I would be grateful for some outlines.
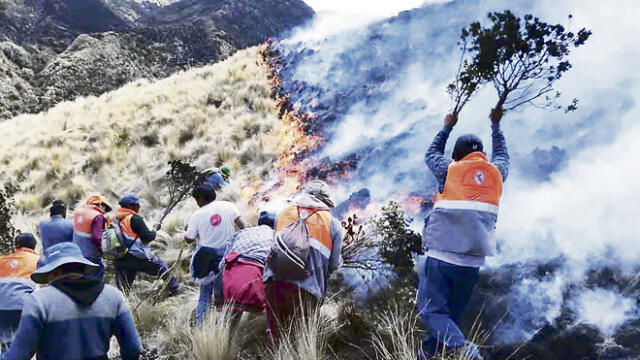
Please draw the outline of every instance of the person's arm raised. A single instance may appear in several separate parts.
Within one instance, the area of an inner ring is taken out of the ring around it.
[[[454,126],[457,124],[458,116],[454,114],[450,114],[445,117],[443,129],[438,132],[425,155],[425,163],[434,175],[440,186],[443,186],[446,179],[446,174],[451,160],[444,157],[444,152],[447,140]]]
[[[491,161],[498,169],[502,175],[503,181],[506,181],[508,174],[510,162],[510,158],[508,154],[505,137],[500,127],[500,124],[505,111],[501,108],[492,109],[490,116],[492,131],[492,139],[493,147]]]

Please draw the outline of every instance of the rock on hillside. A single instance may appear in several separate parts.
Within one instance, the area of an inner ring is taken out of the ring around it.
[[[190,66],[222,60],[237,50],[257,44],[287,29],[303,23],[314,13],[302,0],[164,0],[160,1],[130,0],[0,0],[0,120],[24,113],[31,113],[45,110],[61,101],[73,99],[78,96],[98,95],[138,78],[160,78]]]

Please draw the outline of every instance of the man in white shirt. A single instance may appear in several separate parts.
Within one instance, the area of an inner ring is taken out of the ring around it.
[[[236,205],[226,201],[216,201],[216,193],[212,186],[206,185],[200,185],[194,189],[193,196],[200,208],[190,217],[184,239],[188,243],[192,243],[198,240],[197,248],[192,258],[190,267],[192,279],[200,286],[200,293],[196,311],[196,324],[201,325],[211,306],[214,287],[213,281],[219,270],[219,263],[223,258],[228,241],[236,231],[236,227],[243,230],[246,226]]]

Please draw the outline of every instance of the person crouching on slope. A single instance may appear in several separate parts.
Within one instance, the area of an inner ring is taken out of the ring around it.
[[[36,239],[31,233],[20,233],[15,240],[16,251],[11,254],[0,257],[0,353],[7,349],[12,341],[13,335],[18,327],[25,297],[30,294],[35,290],[36,285],[29,277],[36,269],[39,257],[35,250],[36,246]]]
[[[19,326],[12,344],[1,360],[29,360],[37,353],[37,359],[47,360],[108,359],[107,354],[110,347],[110,337],[115,336],[119,344],[122,360],[138,360],[142,350],[141,342],[132,317],[122,293],[112,286],[104,285],[100,279],[96,279],[92,273],[98,270],[99,266],[83,257],[81,251],[75,243],[64,242],[47,248],[44,264],[30,276],[33,281],[42,284],[50,283],[50,286],[39,289],[25,299]]]
[[[425,161],[437,180],[438,187],[433,210],[425,220],[423,235],[423,245],[426,249],[427,261],[419,270],[418,311],[431,336],[423,342],[423,356],[428,358],[437,354],[444,347],[465,353],[467,359],[482,359],[475,343],[467,342],[459,327],[459,322],[479,277],[479,268],[484,264],[486,256],[494,255],[496,248],[494,232],[503,183],[508,176],[509,159],[504,137],[499,127],[503,109],[496,109],[491,113],[492,127],[493,151],[491,163],[484,154],[482,141],[474,135],[462,135],[456,142],[453,154],[453,161],[443,156],[447,138],[458,120],[456,115],[446,115],[444,127],[436,136],[426,154]]]
[[[263,279],[266,260],[273,246],[275,234],[273,229],[274,215],[264,212],[260,215],[258,226],[243,229],[235,233],[228,242],[224,257],[220,265],[222,276],[222,292],[220,296],[224,303],[232,308],[234,323],[240,319],[242,312],[247,312],[258,314],[263,312],[266,305]]]
[[[154,231],[150,230],[139,213],[141,207],[139,198],[135,195],[129,194],[120,199],[119,203],[120,207],[116,211],[115,216],[118,220],[121,230],[125,236],[135,240],[125,255],[113,261],[116,273],[116,284],[119,289],[125,293],[129,292],[138,272],[142,272],[155,277],[160,277],[166,274],[169,269],[167,265],[151,251],[150,243],[155,240],[157,235],[156,231],[160,229],[160,224],[157,224]],[[176,295],[179,291],[180,287],[174,276],[169,280],[168,289],[171,295]],[[110,226],[113,222],[113,218],[110,218]]]
[[[279,327],[289,328],[299,319],[302,311],[309,313],[319,306],[325,295],[327,281],[332,273],[339,269],[342,263],[341,253],[342,243],[342,230],[341,223],[331,215],[330,210],[335,207],[329,193],[329,186],[324,181],[314,180],[305,184],[299,193],[292,198],[289,205],[280,211],[275,222],[275,230],[280,234],[292,224],[303,220],[308,230],[308,238],[304,240],[309,247],[309,254],[308,259],[302,259],[304,266],[303,270],[306,276],[293,278],[286,269],[277,270],[275,258],[279,255],[272,250],[267,262],[264,274],[267,317],[269,329],[272,341],[278,341],[279,335]]]
[[[221,189],[229,184],[229,181],[232,174],[231,168],[228,166],[223,166],[220,168],[210,168],[205,170],[206,177],[205,181],[203,185],[208,185],[213,187],[216,191],[220,191]]]
[[[184,237],[184,241],[190,244],[198,240],[198,244],[191,260],[190,271],[193,279],[200,287],[200,293],[196,310],[196,325],[200,326],[210,311],[214,289],[214,280],[219,271],[219,265],[224,256],[228,241],[234,233],[236,226],[241,230],[246,227],[239,211],[233,203],[216,200],[216,193],[213,187],[208,185],[199,185],[193,191],[193,196],[199,208],[190,217]]]
[[[101,237],[106,227],[107,221],[105,215],[113,209],[107,202],[105,198],[99,195],[94,195],[87,200],[86,204],[75,211],[73,219],[73,241],[81,250],[84,257],[99,266],[99,270],[93,274],[98,278],[102,280],[105,270],[105,266],[101,246]]]

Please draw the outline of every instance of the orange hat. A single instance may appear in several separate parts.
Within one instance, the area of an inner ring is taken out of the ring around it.
[[[99,195],[94,195],[89,198],[86,203],[88,205],[93,205],[97,206],[104,205],[105,208],[107,212],[111,211],[112,207],[108,204],[106,199],[103,196]]]

